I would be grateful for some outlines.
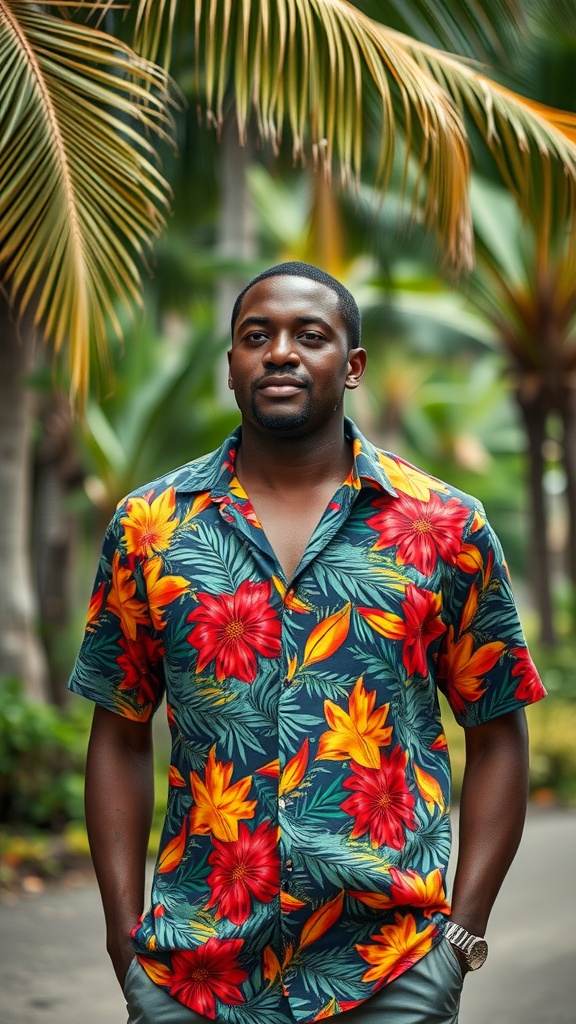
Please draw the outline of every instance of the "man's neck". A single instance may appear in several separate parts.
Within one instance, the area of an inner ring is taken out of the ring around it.
[[[251,424],[243,424],[241,442],[236,462],[236,472],[244,488],[249,492],[251,487],[262,488],[271,491],[293,490],[300,491],[320,487],[329,482],[341,483],[348,475],[353,463],[352,447],[345,437],[343,421],[306,437],[279,437],[270,432],[256,430]]]

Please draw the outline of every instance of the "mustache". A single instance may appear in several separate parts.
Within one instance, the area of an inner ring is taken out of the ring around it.
[[[263,374],[252,383],[251,388],[252,391],[256,390],[268,380],[272,378],[286,378],[286,382],[292,382],[303,388],[309,388],[311,383],[309,379],[298,374],[290,370],[270,370]]]

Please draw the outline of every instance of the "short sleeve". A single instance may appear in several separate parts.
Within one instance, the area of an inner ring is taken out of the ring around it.
[[[126,510],[120,505],[106,532],[89,608],[82,644],[68,684],[69,689],[116,713],[135,720],[147,721],[161,702],[164,690],[164,652],[161,637],[153,625],[146,595],[141,567],[125,553],[121,518]]]
[[[501,544],[486,519],[482,507],[478,506],[469,520],[444,601],[447,630],[439,650],[437,684],[446,696],[457,720],[463,727],[477,725],[540,700],[546,693],[529,653],[523,633]]]

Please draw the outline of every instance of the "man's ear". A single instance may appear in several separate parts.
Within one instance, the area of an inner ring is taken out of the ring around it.
[[[354,389],[358,387],[363,377],[366,368],[367,354],[363,348],[357,348],[349,351],[348,356],[348,371],[345,386],[348,389]]]

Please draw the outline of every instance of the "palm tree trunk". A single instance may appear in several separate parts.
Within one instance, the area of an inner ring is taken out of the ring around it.
[[[256,224],[248,185],[247,172],[252,158],[252,147],[248,137],[244,146],[239,143],[235,111],[233,107],[226,115],[223,126],[219,156],[220,186],[220,211],[218,229],[218,250],[221,257],[249,261],[256,256]],[[216,287],[217,331],[218,338],[229,336],[231,311],[237,295],[247,282],[245,276],[239,276],[232,273],[221,273]],[[219,400],[227,407],[234,406],[234,400],[228,387],[228,360],[223,356],[217,368],[217,387]]]
[[[568,576],[573,590],[573,615],[576,620],[576,393],[571,389],[563,396],[562,409],[563,437],[563,463],[566,476],[567,488],[567,504],[568,514],[567,559]]]
[[[523,416],[528,444],[528,480],[531,509],[531,539],[530,570],[534,602],[540,618],[540,638],[542,643],[548,646],[553,646],[556,638],[553,613],[551,559],[548,538],[548,516],[543,481],[545,468],[543,450],[543,445],[546,438],[547,405],[541,394],[528,397],[520,393],[517,398]]]
[[[31,393],[24,380],[31,368],[34,335],[30,324],[24,322],[18,330],[3,294],[0,288],[0,576],[0,678],[17,677],[24,684],[26,696],[33,701],[47,700],[45,655],[38,635],[36,605],[30,560],[30,496],[31,490],[30,447]]]

